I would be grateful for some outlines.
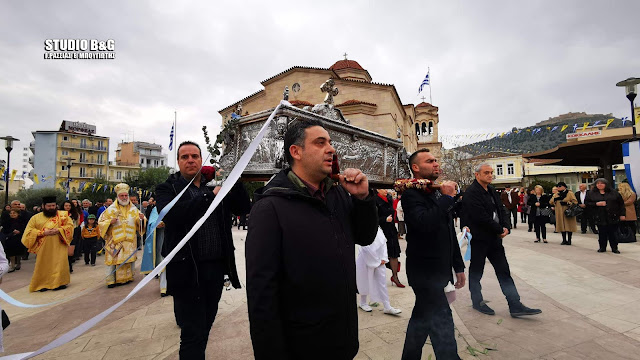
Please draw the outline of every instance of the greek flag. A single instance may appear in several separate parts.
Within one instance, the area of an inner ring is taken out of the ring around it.
[[[174,127],[175,125],[176,124],[172,125],[172,128],[170,134],[170,138],[169,149],[171,152],[173,145],[174,131]]]
[[[422,82],[419,88],[419,95],[422,91],[424,86],[426,85],[430,85],[430,77],[429,72],[428,72],[425,78]]]
[[[640,191],[640,140],[635,140],[637,141],[632,141],[622,144],[623,157],[623,161],[625,170],[629,185],[630,185],[634,192]]]

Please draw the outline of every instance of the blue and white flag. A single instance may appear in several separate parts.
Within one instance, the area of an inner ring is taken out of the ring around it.
[[[622,144],[623,161],[628,182],[634,192],[638,193],[640,190],[640,140],[637,140],[628,142]]]
[[[430,85],[430,76],[429,72],[428,72],[425,78],[422,82],[419,88],[419,95],[422,91],[424,86],[426,85]]]
[[[174,133],[174,129],[175,123],[172,127],[170,134],[170,140],[169,147],[168,147],[170,151],[172,150],[173,146]]]

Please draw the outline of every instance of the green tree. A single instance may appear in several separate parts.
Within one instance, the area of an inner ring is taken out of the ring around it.
[[[527,188],[531,190],[537,185],[539,185],[543,187],[545,193],[550,194],[552,189],[556,184],[554,182],[540,179],[536,178],[530,180],[528,185]]]
[[[66,192],[60,189],[48,188],[44,189],[23,189],[19,190],[15,197],[16,199],[25,204],[27,209],[31,211],[34,206],[42,206],[42,198],[46,196],[56,196],[56,201],[59,205],[65,200],[66,196]]]
[[[160,184],[166,181],[170,173],[170,172],[168,167],[161,167],[157,168],[150,168],[142,170],[138,173],[129,175],[125,177],[124,182],[128,184],[132,187],[140,188],[151,192],[155,192],[156,185]]]

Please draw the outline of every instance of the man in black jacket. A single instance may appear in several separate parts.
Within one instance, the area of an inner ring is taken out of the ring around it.
[[[176,321],[181,327],[181,341],[179,353],[181,359],[204,359],[209,333],[217,312],[225,275],[229,277],[234,288],[240,288],[235,262],[233,242],[231,232],[231,213],[245,213],[249,211],[249,198],[241,183],[237,183],[224,200],[167,266],[167,293],[173,296]],[[178,151],[178,164],[180,172],[170,175],[166,182],[159,184],[156,189],[158,211],[161,211],[193,180],[185,192],[166,215],[163,220],[165,224],[165,239],[162,251],[164,258],[169,254],[204,214],[213,200],[219,188],[212,190],[205,185],[210,179],[200,173],[202,162],[201,151],[196,143],[187,141],[180,144]]]
[[[578,202],[578,206],[583,209],[582,214],[578,215],[578,219],[581,225],[581,233],[585,235],[588,225],[594,234],[598,234],[594,221],[590,213],[590,209],[588,209],[585,202],[588,194],[587,184],[581,183],[579,186],[579,191],[575,195]]]
[[[355,271],[355,244],[368,245],[372,243],[377,231],[377,214],[374,200],[368,190],[368,180],[360,170],[346,169],[337,184],[328,176],[332,170],[332,156],[335,152],[329,134],[318,120],[298,120],[289,125],[284,142],[285,155],[291,167],[278,173],[266,186],[256,192],[250,216],[246,246],[247,292],[251,338],[256,359],[352,359],[359,351]]]
[[[453,218],[454,198],[457,186],[455,182],[445,181],[439,191],[427,191],[408,188],[402,195],[402,201],[407,231],[406,269],[409,282],[416,296],[415,305],[408,325],[402,358],[404,360],[420,359],[427,336],[430,336],[434,351],[437,359],[459,359],[455,337],[452,315],[444,290],[449,281],[455,282],[455,287],[459,289],[465,285],[464,265],[456,238]],[[426,149],[421,149],[411,155],[409,162],[414,178],[435,181],[441,172],[436,158]],[[456,281],[452,280],[452,269],[456,274]]]
[[[539,314],[541,310],[528,308],[521,303],[519,295],[511,275],[504,248],[501,240],[510,233],[507,219],[505,218],[500,198],[491,183],[493,179],[493,168],[488,164],[484,163],[477,166],[475,172],[475,180],[465,193],[463,201],[463,213],[464,225],[468,227],[473,237],[471,249],[471,261],[469,271],[469,289],[471,293],[473,308],[487,315],[494,315],[495,311],[486,304],[482,297],[480,280],[483,274],[486,258],[490,261],[494,268],[503,293],[506,297],[509,305],[511,317]]]

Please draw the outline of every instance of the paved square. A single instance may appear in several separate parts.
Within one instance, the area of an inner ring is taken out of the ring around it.
[[[523,319],[510,318],[507,304],[489,262],[482,281],[484,295],[496,312],[495,316],[484,315],[472,309],[468,288],[459,291],[453,307],[459,352],[463,359],[475,359],[467,347],[487,352],[477,358],[497,359],[640,359],[640,244],[620,244],[621,254],[597,253],[596,234],[574,234],[572,246],[560,246],[560,235],[550,232],[547,243],[533,243],[535,235],[526,231],[526,226],[520,225],[504,242],[513,277],[525,305],[543,309],[543,314]],[[35,350],[107,308],[126,295],[134,287],[130,285],[109,289],[104,284],[105,266],[88,267],[76,262],[70,288],[59,292],[28,293],[28,284],[34,264],[33,260],[23,261],[23,269],[6,275],[1,288],[18,299],[28,303],[44,303],[88,291],[78,297],[53,307],[40,309],[21,309],[2,303],[13,322],[4,334],[6,355]],[[174,323],[172,297],[160,298],[158,281],[154,281],[94,329],[72,342],[38,357],[44,359],[178,359],[179,329]],[[379,306],[370,313],[359,312],[360,352],[355,359],[399,359],[415,296],[410,288],[398,289],[388,282],[392,305],[403,309],[401,316],[385,315]],[[243,290],[223,291],[218,314],[211,332],[207,353],[209,359],[253,359],[245,295]],[[233,230],[239,276],[244,280],[244,241],[247,231]],[[433,352],[427,342],[422,357],[426,360]],[[406,284],[405,272],[400,272],[400,280]],[[137,274],[136,283],[143,277]],[[407,244],[401,240],[403,249]]]

